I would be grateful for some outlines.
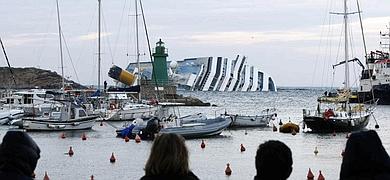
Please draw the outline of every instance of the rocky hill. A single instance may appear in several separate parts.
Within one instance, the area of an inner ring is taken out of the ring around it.
[[[12,76],[8,67],[0,67],[0,89],[10,88],[15,89],[28,89],[33,88],[56,89],[60,89],[62,86],[62,77],[58,74],[49,70],[45,70],[32,67],[20,68],[12,68],[13,74],[14,72],[16,83],[16,87],[13,81]],[[74,89],[85,89],[86,87],[79,84],[73,81],[69,80],[65,80],[65,83],[70,85]]]

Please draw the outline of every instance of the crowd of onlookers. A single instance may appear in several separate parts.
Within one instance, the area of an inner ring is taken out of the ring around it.
[[[349,137],[343,157],[339,180],[390,180],[390,158],[382,144],[378,134],[373,130],[352,133]],[[176,134],[162,134],[157,136],[154,140],[149,157],[144,168],[145,174],[140,180],[170,179],[177,180],[195,180],[199,179],[190,169],[188,161],[189,157],[184,138]],[[4,137],[0,147],[0,180],[27,180],[35,178],[34,171],[40,156],[40,150],[38,146],[34,141],[27,133],[19,131],[8,131]],[[275,140],[269,140],[259,145],[255,159],[256,174],[254,180],[283,180],[288,179],[293,169],[292,153],[289,147],[282,142]]]

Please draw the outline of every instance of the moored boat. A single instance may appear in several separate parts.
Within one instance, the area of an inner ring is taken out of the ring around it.
[[[95,119],[99,116],[92,115],[88,115],[82,107],[71,102],[63,102],[63,106],[61,108],[60,112],[52,112],[49,116],[31,117],[23,118],[18,121],[14,121],[12,125],[18,126],[19,128],[24,129],[28,131],[53,131],[72,130],[76,130],[91,129],[95,122]]]
[[[311,132],[348,132],[363,129],[368,125],[370,118],[374,111],[377,102],[372,101],[373,104],[366,106],[362,104],[355,104],[350,102],[350,100],[353,95],[351,91],[349,75],[350,75],[349,68],[349,63],[356,61],[361,62],[356,58],[350,59],[349,56],[348,19],[348,15],[355,13],[348,13],[347,0],[344,0],[344,13],[332,13],[344,16],[344,22],[343,26],[344,30],[344,60],[333,66],[333,70],[337,66],[344,65],[344,88],[338,89],[336,93],[332,92],[331,93],[325,92],[323,96],[317,98],[318,103],[316,110],[311,110],[303,109],[303,122],[307,127],[311,129]],[[360,9],[356,12],[356,13],[360,13]]]
[[[189,139],[194,138],[201,138],[214,136],[219,134],[230,125],[232,121],[230,117],[226,116],[220,116],[213,118],[207,118],[193,119],[192,117],[190,121],[180,121],[180,118],[168,119],[166,121],[162,121],[156,118],[149,119],[145,126],[145,124],[130,125],[130,126],[116,131],[118,136],[129,136],[133,137],[137,134],[144,139],[153,139],[155,133],[174,133],[179,134],[185,138]],[[124,133],[125,130],[128,133]]]
[[[276,109],[265,109],[260,113],[256,115],[246,115],[238,114],[232,115],[234,114],[227,114],[232,117],[232,122],[231,127],[264,127],[268,126],[270,121],[274,120],[277,116]]]

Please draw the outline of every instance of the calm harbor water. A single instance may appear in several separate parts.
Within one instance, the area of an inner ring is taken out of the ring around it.
[[[200,149],[201,139],[185,140],[190,153],[190,167],[200,179],[252,179],[255,174],[255,155],[258,145],[264,141],[274,139],[283,141],[291,148],[293,155],[293,171],[289,179],[296,180],[306,179],[308,168],[311,168],[317,179],[319,169],[327,179],[338,179],[342,159],[341,153],[346,143],[346,133],[339,133],[334,136],[330,134],[315,134],[299,132],[296,136],[274,132],[271,127],[249,129],[225,130],[220,136],[206,139],[206,149]],[[126,143],[121,139],[115,137],[115,130],[113,126],[121,126],[122,123],[105,123],[101,127],[97,122],[91,131],[66,132],[66,139],[60,139],[60,132],[28,132],[39,145],[42,152],[36,171],[37,179],[42,179],[46,170],[51,179],[89,179],[92,174],[96,179],[138,179],[144,175],[143,169],[149,154],[152,142],[144,141],[138,144],[133,141]],[[184,107],[176,108],[176,113],[183,115],[200,112],[205,113],[211,117],[226,112],[234,114],[253,114],[267,108],[276,108],[280,119],[285,122],[289,120],[298,123],[302,120],[302,108],[315,108],[317,96],[322,94],[324,90],[319,89],[289,88],[274,92],[179,92],[186,96],[194,96],[218,106],[216,107]],[[378,132],[387,151],[390,151],[390,124],[388,123],[390,115],[390,106],[378,106],[375,115],[380,127]],[[233,172],[230,177],[225,176],[224,171],[226,163],[230,163]],[[65,154],[68,150],[69,145],[73,147],[75,153],[71,158]],[[112,164],[108,161],[113,151],[118,161]],[[7,130],[8,126],[2,126],[0,130],[1,139]],[[367,129],[374,129],[375,121],[371,119]],[[240,144],[244,144],[247,151],[240,153]],[[88,138],[85,142],[81,140],[81,135],[85,132]],[[318,156],[313,153],[316,146],[319,151]]]

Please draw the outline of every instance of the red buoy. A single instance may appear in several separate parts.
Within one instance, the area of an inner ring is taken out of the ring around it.
[[[309,169],[307,176],[307,180],[314,180],[314,176],[310,168]]]
[[[74,152],[71,145],[68,152],[68,153],[69,156],[73,156],[74,154]]]
[[[135,142],[138,143],[142,142],[141,141],[141,139],[139,135],[137,133],[135,137]]]
[[[128,136],[124,136],[126,137],[124,138],[125,142],[129,142],[129,140],[130,140]]]
[[[87,140],[86,134],[84,133],[83,133],[81,139],[82,137],[83,142],[85,140]]]
[[[113,152],[110,158],[110,161],[111,163],[115,163],[116,159],[114,155],[114,154]]]
[[[65,139],[66,137],[64,131],[60,136],[60,138]]]
[[[45,174],[43,180],[50,180],[50,178],[48,176],[47,172],[45,170]]]
[[[231,171],[230,165],[228,162],[225,170],[225,174],[228,176],[230,176],[232,173],[232,169]]]
[[[90,180],[94,180],[94,176],[92,174],[90,177]]]
[[[206,145],[205,144],[203,139],[201,143],[201,148],[204,149]]]
[[[319,172],[319,175],[317,180],[325,180],[324,176],[322,174],[321,169]]]
[[[246,149],[243,144],[239,145],[241,146],[240,149],[241,152],[244,152]]]

